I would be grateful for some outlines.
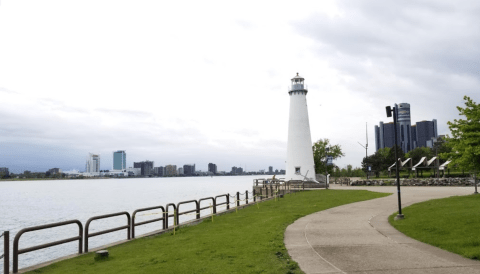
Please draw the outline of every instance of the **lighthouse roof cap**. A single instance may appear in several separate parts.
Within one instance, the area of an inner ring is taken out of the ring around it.
[[[299,73],[297,73],[297,75],[293,78],[291,79],[292,81],[297,80],[297,81],[300,80],[304,80],[304,78],[299,75]]]

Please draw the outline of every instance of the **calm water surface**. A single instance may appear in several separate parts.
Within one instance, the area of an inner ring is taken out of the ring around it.
[[[19,230],[29,227],[74,219],[78,219],[85,226],[86,221],[94,216],[126,211],[132,214],[135,209],[169,204],[187,200],[197,200],[201,198],[216,196],[221,194],[252,191],[253,178],[266,178],[264,176],[200,177],[109,179],[33,181],[0,181],[0,233],[6,230],[10,231],[10,254],[12,254],[13,238]],[[78,225],[69,225],[63,227],[48,229],[44,231],[28,232],[22,235],[19,246],[20,249],[44,243],[77,236],[78,232]],[[19,255],[19,269],[63,256],[78,252],[78,241]],[[127,229],[91,238],[89,242],[89,249],[126,238]],[[90,232],[126,225],[126,216],[120,216],[109,219],[93,221],[90,226]],[[136,236],[161,228],[161,221],[146,225],[136,227]],[[150,211],[136,218],[137,222],[160,217],[151,214],[159,211]],[[0,254],[3,253],[3,238],[0,243]],[[186,215],[181,222],[194,217]],[[3,269],[3,258],[0,263],[0,269]],[[187,210],[189,206],[187,205],[181,211]],[[201,215],[209,214],[209,210]],[[10,265],[13,259],[10,255]],[[201,206],[208,206],[207,202]]]

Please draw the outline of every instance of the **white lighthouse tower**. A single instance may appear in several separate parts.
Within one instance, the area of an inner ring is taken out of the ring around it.
[[[315,170],[310,129],[309,124],[308,112],[306,98],[307,92],[308,92],[304,85],[304,79],[297,74],[292,80],[292,85],[289,91],[290,103],[288,135],[287,156],[285,181],[296,180],[304,180],[316,182],[315,177]]]

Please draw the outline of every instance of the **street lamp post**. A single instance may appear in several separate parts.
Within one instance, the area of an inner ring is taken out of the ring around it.
[[[325,159],[326,157],[325,166],[326,170],[325,177],[326,189],[328,189],[328,155],[329,149],[327,146],[325,149]]]
[[[399,212],[398,215],[393,219],[397,220],[400,219],[404,219],[404,215],[402,214],[401,201],[400,183],[399,174],[399,168],[397,152],[397,110],[394,106],[393,110],[390,106],[387,106],[386,109],[387,117],[391,117],[393,111],[394,129],[394,138],[395,144],[394,148],[395,156],[395,161],[396,179],[397,183],[398,203]]]

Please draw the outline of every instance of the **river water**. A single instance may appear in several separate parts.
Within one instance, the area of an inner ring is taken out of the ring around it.
[[[12,268],[12,253],[13,239],[18,231],[24,228],[75,219],[79,220],[85,226],[86,221],[94,216],[126,211],[132,214],[136,209],[161,205],[165,207],[169,203],[177,203],[181,201],[192,200],[229,193],[233,195],[237,192],[252,191],[253,179],[266,177],[258,176],[177,177],[169,178],[90,179],[74,180],[28,181],[0,181],[0,234],[4,231],[10,231],[10,268]],[[45,243],[78,236],[78,225],[69,225],[61,227],[26,233],[20,238],[20,249]],[[78,241],[19,255],[19,269],[60,257],[78,252]],[[90,238],[89,243],[89,249],[117,241],[126,239],[126,229],[119,231]],[[93,221],[90,226],[89,233],[116,227],[126,225],[126,216],[119,216],[114,218]],[[140,235],[161,228],[161,221],[136,227],[135,234]],[[139,215],[135,220],[137,222],[160,217],[152,214],[160,211],[149,211]],[[182,216],[180,222],[194,218],[194,216]],[[3,253],[3,237],[0,241],[0,254]],[[181,211],[188,210],[190,205],[186,205]],[[211,213],[206,209],[201,216]],[[0,262],[0,269],[3,269],[3,258]],[[200,206],[208,206],[208,201]]]

